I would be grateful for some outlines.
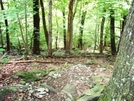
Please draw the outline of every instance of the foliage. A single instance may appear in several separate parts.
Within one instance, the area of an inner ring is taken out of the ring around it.
[[[2,55],[5,50],[4,48],[0,48],[0,55]]]
[[[53,56],[64,56],[65,54],[65,52],[63,52],[59,50],[60,51],[57,51],[53,52]]]
[[[0,63],[8,63],[9,62],[8,58],[2,58],[4,59],[0,60]]]
[[[22,72],[18,72],[16,75],[24,79],[24,81],[28,82],[32,82],[40,80],[40,79],[36,74],[28,72],[20,71]]]
[[[15,87],[8,87],[0,89],[0,98],[1,100],[3,96],[4,98],[4,94],[5,95],[12,92],[17,92],[19,90]]]
[[[49,71],[37,69],[33,69],[28,71],[27,72],[23,71],[16,73],[16,75],[24,79],[24,81],[29,82],[37,81],[40,80],[40,76],[46,76],[51,70],[52,72],[52,69],[48,70]]]
[[[35,69],[31,69],[33,70],[27,71],[34,74],[40,74],[42,76],[46,76],[47,75],[47,71],[43,70]]]
[[[5,63],[9,62],[8,58],[4,57],[5,54],[6,56],[6,52],[3,56],[3,52],[6,50],[4,48],[0,48],[0,53],[2,60],[1,58],[0,63]],[[1,66],[0,66],[1,69],[3,67]]]
[[[78,46],[78,41],[80,33],[80,29],[78,28],[82,27],[83,29],[83,37],[82,35],[83,41],[83,47],[86,48],[90,47],[93,49],[94,44],[96,39],[96,43],[99,47],[99,33],[100,19],[103,15],[106,19],[106,23],[104,30],[104,34],[107,35],[107,42],[109,42],[110,41],[109,36],[110,38],[109,29],[109,24],[110,8],[114,9],[115,13],[113,16],[115,17],[116,21],[116,32],[115,32],[117,36],[120,36],[121,24],[120,22],[123,21],[123,16],[127,15],[131,0],[126,1],[106,0],[99,0],[95,1],[91,0],[76,0],[74,4],[74,13],[75,11],[75,6],[77,6],[76,11],[76,12],[73,23],[73,38],[72,42],[73,48],[77,48]],[[7,18],[9,25],[8,29],[9,31],[11,44],[14,46],[14,50],[23,50],[26,48],[23,43],[23,39],[21,36],[21,32],[18,20],[17,18],[19,18],[21,23],[21,28],[24,35],[24,39],[26,40],[26,36],[28,40],[27,45],[28,51],[32,51],[33,39],[33,30],[34,28],[32,27],[33,21],[33,15],[37,12],[33,12],[33,5],[31,0],[30,1],[24,0],[14,0],[16,1],[3,0],[4,4],[5,10],[1,11],[0,16],[1,17],[0,22],[1,27],[0,30],[2,30],[3,43],[6,43],[6,30],[4,22],[5,18]],[[63,39],[64,41],[63,32],[64,28],[63,25],[63,21],[64,19],[66,24],[67,23],[68,9],[69,0],[64,0],[60,1],[56,0],[54,1],[53,2],[53,15],[52,22],[53,26],[52,35],[52,40],[53,38],[52,45],[54,49],[55,47],[56,39],[57,37],[57,44],[58,48],[63,48]],[[41,25],[40,23],[40,49],[44,51],[45,50],[47,50],[46,40],[44,36],[43,27],[42,23]],[[81,27],[81,16],[84,11],[88,11],[85,20],[85,25]],[[45,10],[46,18],[47,18],[48,14],[48,6],[47,1],[44,1]],[[27,16],[27,27],[25,20],[25,16]],[[116,42],[118,43],[119,39],[120,38],[116,38]],[[65,18],[63,18],[63,12],[65,12]],[[53,54],[56,55],[60,55],[62,54],[56,53]],[[47,27],[48,27],[48,23],[47,19],[46,22]],[[103,12],[105,8],[106,12]],[[67,31],[67,26],[65,26],[65,27]],[[41,14],[40,17],[41,19]],[[27,28],[27,33],[26,31]],[[1,53],[1,48],[0,51]]]

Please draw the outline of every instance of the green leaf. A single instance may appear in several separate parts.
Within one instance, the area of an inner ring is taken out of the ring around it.
[[[10,61],[6,58],[2,58],[4,59],[0,60],[0,63],[8,63]]]

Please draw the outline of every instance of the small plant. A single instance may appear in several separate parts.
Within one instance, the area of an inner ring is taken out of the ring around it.
[[[47,75],[47,71],[43,70],[35,69],[33,69],[28,72],[35,74],[40,74],[42,76],[46,76]]]
[[[34,73],[22,71],[20,73],[19,71],[16,75],[24,79],[24,81],[29,82],[37,81],[41,79]]]
[[[6,63],[10,61],[6,58],[4,58],[0,60],[0,63]]]
[[[3,68],[3,66],[0,66],[0,68]]]
[[[2,99],[4,96],[5,95],[11,92],[17,92],[19,90],[15,87],[7,87],[0,89],[0,99]],[[1,101],[2,101],[4,100],[0,100]]]
[[[32,69],[32,70],[27,71],[29,72],[22,71],[17,73],[16,75],[24,79],[24,81],[28,82],[32,82],[40,80],[40,77],[38,76],[46,76],[48,73],[48,71],[36,69]]]

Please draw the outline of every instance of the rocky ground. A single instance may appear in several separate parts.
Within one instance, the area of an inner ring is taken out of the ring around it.
[[[79,100],[84,94],[90,95],[91,93],[89,94],[89,90],[90,90],[95,87],[99,87],[95,85],[98,85],[104,87],[108,82],[109,78],[112,74],[112,71],[115,58],[111,57],[104,56],[102,57],[67,57],[69,58],[61,57],[50,58],[38,57],[33,59],[27,60],[22,60],[16,57],[11,56],[13,57],[10,57],[10,61],[7,63],[2,63],[3,68],[0,69],[0,101],[72,101],[74,100],[81,101],[83,100]],[[41,78],[39,80],[32,82],[28,82],[23,79],[15,74],[20,71],[28,71],[33,69],[46,70],[50,70],[51,68],[55,70],[50,71],[46,76],[41,76],[40,74],[36,74]]]

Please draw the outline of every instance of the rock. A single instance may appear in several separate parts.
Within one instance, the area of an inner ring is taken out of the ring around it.
[[[48,94],[49,90],[50,89],[44,88],[40,88],[36,89],[33,93],[35,93],[32,95],[38,98],[41,98]]]
[[[27,83],[24,81],[20,81],[20,84],[25,85]]]
[[[50,90],[51,91],[55,92],[56,93],[57,92],[56,89],[55,89],[51,86],[47,85],[46,83],[42,83],[41,86],[46,88]]]
[[[62,90],[64,93],[64,91],[67,92],[71,94],[75,94],[77,92],[76,89],[75,85],[71,84],[67,84]]]
[[[35,91],[42,92],[48,92],[50,91],[46,88],[39,88]]]

